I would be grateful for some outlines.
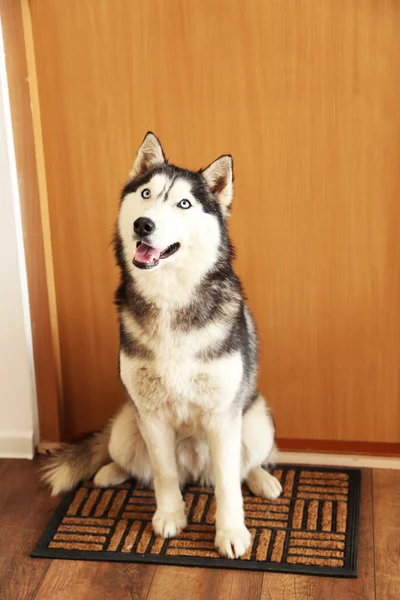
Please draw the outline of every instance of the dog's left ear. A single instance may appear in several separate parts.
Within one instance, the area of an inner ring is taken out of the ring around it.
[[[233,198],[233,163],[231,155],[223,155],[216,160],[210,165],[206,169],[202,170],[202,174],[206,181],[211,191],[223,209],[224,214],[227,214]]]
[[[147,172],[153,167],[166,162],[165,156],[160,142],[155,134],[151,132],[148,132],[145,137],[139,150],[130,174],[130,178],[133,179],[145,174]]]

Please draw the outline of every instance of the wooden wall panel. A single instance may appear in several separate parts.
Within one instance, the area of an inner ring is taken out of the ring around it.
[[[264,0],[85,0],[31,0],[54,256],[67,426],[69,432],[99,428],[123,397],[116,374],[118,343],[112,296],[117,277],[109,244],[118,203],[118,195],[143,134],[150,128],[159,135],[167,153],[178,164],[199,169],[223,152],[234,154],[237,194],[230,228],[238,251],[238,267],[259,326],[262,355],[259,384],[273,407],[280,437],[381,442],[400,442],[399,374],[400,356],[400,250],[399,246],[400,194],[400,81],[400,2],[392,0],[288,0],[280,2]]]

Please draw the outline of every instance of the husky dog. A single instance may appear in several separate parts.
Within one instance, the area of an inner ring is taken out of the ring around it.
[[[217,504],[215,544],[221,555],[231,558],[242,556],[250,545],[250,534],[245,525],[241,485],[243,480],[255,495],[276,500],[282,491],[279,481],[264,468],[274,447],[274,424],[264,399],[256,388],[258,349],[256,330],[250,312],[245,303],[240,282],[232,267],[233,251],[228,235],[226,221],[233,194],[232,156],[222,156],[205,169],[194,172],[168,164],[156,135],[148,132],[140,148],[122,195],[115,239],[115,253],[122,277],[116,294],[120,329],[120,377],[130,399],[102,433],[76,445],[64,445],[50,461],[45,478],[55,494],[72,488],[82,479],[95,475],[94,484],[103,487],[115,485],[133,477],[154,486],[157,506],[152,522],[155,533],[166,538],[177,535],[187,524],[181,489],[187,481],[214,486]]]

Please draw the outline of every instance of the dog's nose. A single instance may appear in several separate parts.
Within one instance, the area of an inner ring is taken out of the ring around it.
[[[134,221],[133,225],[134,231],[139,237],[144,237],[150,235],[154,231],[155,227],[155,223],[150,219],[146,217],[141,217]]]

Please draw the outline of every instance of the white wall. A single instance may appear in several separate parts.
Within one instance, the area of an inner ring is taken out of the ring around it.
[[[16,168],[12,135],[9,101],[5,66],[3,42],[0,27],[0,457],[17,457],[32,458],[38,437],[37,408],[33,364],[32,342],[27,284]]]

